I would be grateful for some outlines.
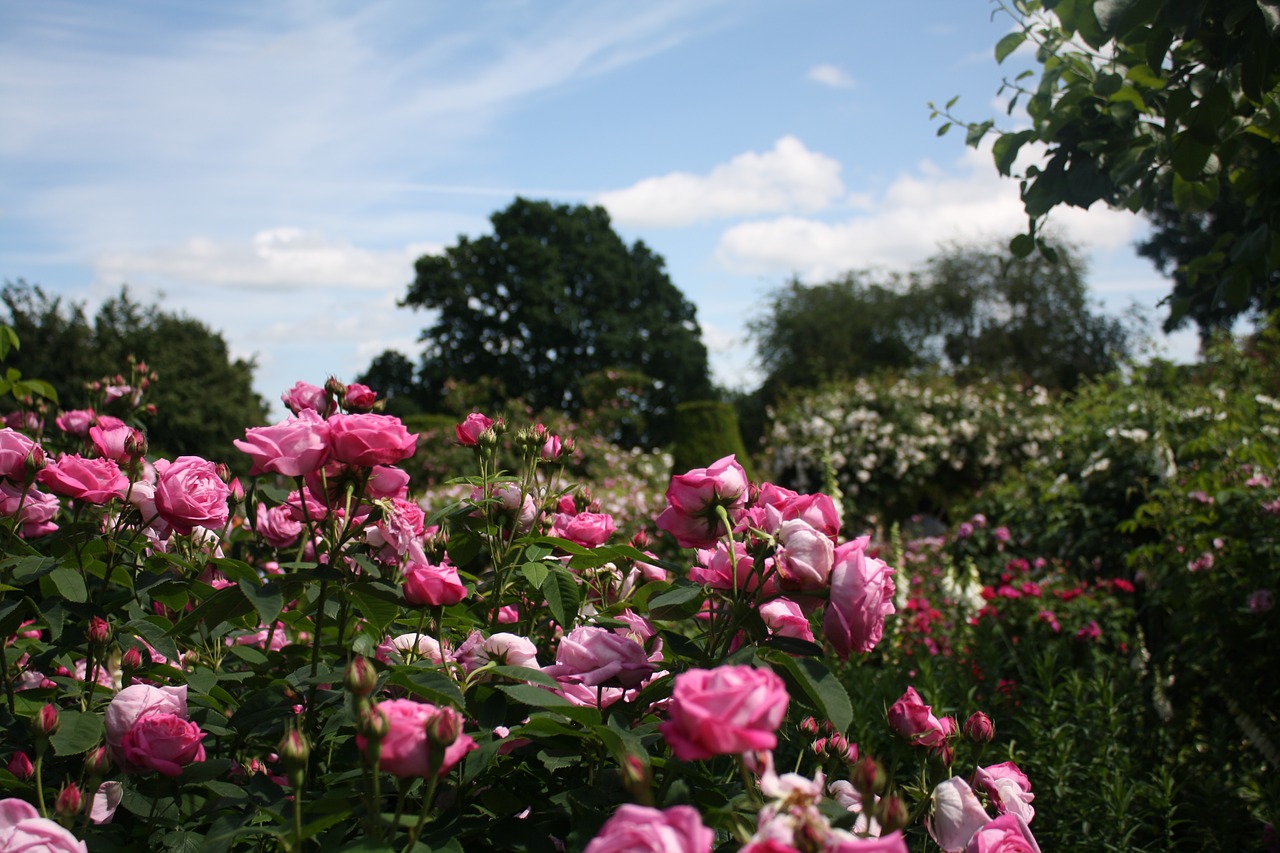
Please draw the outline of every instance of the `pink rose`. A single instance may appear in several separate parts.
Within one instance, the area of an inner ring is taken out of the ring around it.
[[[549,435],[540,451],[540,455],[541,459],[551,461],[559,459],[563,452],[564,445],[562,439],[557,435]]]
[[[1004,814],[977,829],[965,849],[965,853],[1040,853],[1040,848],[1025,821],[1013,814]]]
[[[410,475],[400,468],[383,465],[372,467],[366,486],[366,497],[371,500],[407,497]]]
[[[379,558],[388,562],[406,557],[415,562],[427,562],[422,544],[425,518],[422,508],[415,503],[397,498],[391,500],[381,519],[375,524],[365,529],[366,541],[372,546],[380,549]]]
[[[558,513],[553,517],[553,523],[549,535],[566,539],[587,548],[597,547],[605,543],[617,528],[611,515],[602,513],[583,512],[573,515]]]
[[[954,718],[945,717],[940,720],[934,716],[929,705],[925,705],[914,687],[908,687],[904,694],[888,710],[888,723],[901,735],[917,745],[935,748],[944,746],[947,738],[956,730]]]
[[[733,542],[734,553],[732,557],[724,543],[718,543],[714,549],[699,549],[696,553],[698,564],[690,568],[689,578],[696,583],[725,591],[738,590],[753,591],[760,587],[760,577],[755,571],[755,560],[748,553],[744,542]],[[770,593],[775,585],[772,580],[768,585]]]
[[[816,591],[826,588],[834,557],[834,548],[831,539],[803,520],[793,519],[782,522],[775,534],[780,546],[775,556],[783,588],[795,590]]]
[[[213,462],[194,456],[180,456],[172,462],[162,459],[156,461],[155,507],[160,516],[179,534],[189,534],[197,526],[216,530],[226,525],[229,514],[228,499],[231,493],[230,487],[221,479]]]
[[[0,476],[19,483],[25,482],[27,475],[27,460],[30,456],[37,459],[44,459],[43,451],[36,442],[24,434],[6,427],[0,430]]]
[[[407,699],[394,699],[379,703],[375,709],[388,722],[389,730],[381,742],[379,756],[380,768],[399,778],[428,777],[434,770],[437,775],[444,775],[470,751],[478,747],[472,738],[462,732],[462,718],[453,707],[440,707]],[[452,730],[456,736],[447,743],[436,743],[428,732],[429,727],[434,731]],[[358,746],[368,754],[368,742],[361,734],[357,739]]]
[[[416,449],[417,435],[409,433],[399,418],[390,415],[370,414],[339,414],[329,418],[330,436],[333,457],[341,462],[370,468],[380,465],[393,465],[413,455]]]
[[[963,853],[976,832],[991,821],[974,792],[962,777],[951,777],[936,786],[931,795],[930,811],[926,819],[926,827],[931,837],[947,853]]]
[[[185,765],[205,761],[205,753],[201,740],[206,736],[195,723],[173,713],[153,713],[139,717],[120,741],[121,764],[142,771],[153,770],[169,777],[177,777]]]
[[[459,577],[456,567],[448,563],[447,560],[439,565],[423,562],[410,562],[404,569],[403,593],[406,601],[412,606],[446,606],[456,604],[466,598],[468,590]]]
[[[581,626],[574,629],[561,639],[556,655],[556,663],[542,670],[562,682],[590,686],[615,686],[629,689],[641,686],[657,667],[648,660],[647,653],[642,645],[631,638],[598,626]]]
[[[0,517],[17,517],[19,522],[23,525],[21,533],[24,538],[32,538],[52,532],[58,528],[52,521],[61,506],[58,500],[55,496],[40,491],[33,486],[24,487],[5,480],[0,480]]]
[[[735,456],[731,455],[718,460],[707,468],[699,468],[673,477],[666,494],[668,505],[657,518],[658,527],[673,534],[681,547],[710,548],[727,532],[715,508],[723,506],[731,520],[745,508],[749,486],[745,471],[736,461]]]
[[[90,428],[96,421],[96,414],[91,408],[81,410],[72,410],[63,412],[55,418],[55,424],[63,431],[72,436],[79,438],[88,438]]]
[[[893,601],[895,588],[892,576],[894,571],[882,561],[864,554],[868,537],[861,537],[836,548],[830,579],[830,594],[823,621],[824,634],[840,657],[847,660],[852,651],[863,653],[871,651],[882,638],[885,616],[895,612]]]
[[[322,416],[330,415],[334,408],[334,402],[324,388],[300,381],[298,381],[291,389],[283,393],[281,397],[282,402],[296,415],[305,410],[310,409]]]
[[[789,637],[814,642],[815,640],[810,623],[798,604],[785,598],[775,598],[759,606],[759,613],[763,622],[774,636]]]
[[[87,853],[87,846],[70,832],[51,819],[41,818],[35,807],[23,800],[15,798],[0,799],[0,849],[9,853]]]
[[[509,633],[501,632],[495,633],[486,638],[478,631],[474,631],[458,648],[454,657],[463,667],[469,673],[492,661],[508,666],[522,666],[534,669],[540,668],[536,658],[536,647],[530,639]]]
[[[122,746],[125,737],[142,717],[154,714],[174,715],[185,719],[187,715],[186,686],[158,688],[143,684],[134,684],[118,692],[111,701],[104,715],[107,746],[114,760],[127,770],[133,767],[124,765]]]
[[[677,675],[669,706],[669,718],[659,728],[678,759],[690,761],[722,754],[739,754],[747,751],[773,749],[777,742],[776,731],[786,713],[789,697],[782,679],[771,670],[744,666],[721,666],[711,670],[693,669]]]
[[[250,474],[257,475],[268,472],[290,477],[303,476],[322,468],[329,458],[329,424],[311,408],[300,410],[298,416],[270,426],[247,428],[244,439],[235,439],[233,444],[252,459]]]
[[[1000,814],[1015,814],[1028,824],[1033,820],[1035,811],[1030,804],[1034,799],[1029,779],[1014,762],[1008,761],[997,764],[979,768],[974,775],[976,783],[987,792],[992,803]]]
[[[776,510],[781,521],[796,519],[805,521],[828,537],[834,542],[838,538],[841,522],[839,513],[832,498],[821,493],[801,495],[770,483],[761,484],[756,504],[771,507]]]
[[[41,470],[37,475],[37,481],[54,493],[90,504],[101,505],[123,494],[128,485],[128,480],[115,461],[107,458],[85,459],[78,455],[65,455]]]
[[[652,851],[656,853],[711,853],[715,832],[703,825],[698,811],[691,806],[677,805],[664,810],[632,804],[624,804],[617,809],[585,849],[585,853],[631,853],[635,851]]]
[[[422,659],[434,664],[444,663],[444,652],[439,641],[426,635],[413,633],[398,635],[387,639],[376,648],[375,658],[384,663],[393,661],[406,662],[411,655],[415,659]]]
[[[883,836],[871,838],[837,836],[833,841],[829,839],[827,845],[824,849],[824,853],[911,853],[900,831],[895,831]]]
[[[357,383],[351,383],[346,386],[343,401],[344,406],[348,411],[357,412],[368,412],[372,410],[377,402],[377,394],[370,387]]]
[[[494,421],[481,413],[474,412],[467,415],[463,421],[455,426],[455,434],[460,445],[473,447],[477,445],[482,434],[493,426]]]
[[[287,548],[296,544],[302,529],[302,524],[295,519],[289,507],[283,504],[268,508],[265,504],[258,503],[254,530],[271,548]]]

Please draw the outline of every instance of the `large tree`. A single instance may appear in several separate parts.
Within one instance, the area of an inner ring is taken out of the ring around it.
[[[419,372],[423,400],[429,408],[444,408],[449,382],[492,382],[536,408],[556,408],[574,416],[582,410],[585,378],[612,371],[639,372],[650,381],[639,403],[650,425],[643,443],[661,444],[670,438],[675,404],[711,394],[707,356],[693,306],[667,276],[664,260],[639,241],[629,247],[614,230],[603,207],[559,205],[517,198],[509,207],[492,215],[493,234],[473,239],[463,236],[441,255],[425,255],[416,262],[416,277],[401,304],[438,312],[433,324],[422,333],[427,346]]]
[[[1175,276],[1166,331],[1194,320],[1204,334],[1246,312],[1262,313],[1276,305],[1280,271],[1280,0],[996,0],[997,10],[1009,14],[1015,29],[996,44],[996,60],[1003,62],[1024,44],[1033,44],[1040,73],[1030,67],[1001,88],[1012,95],[1009,109],[1022,102],[1031,120],[1030,127],[995,132],[993,156],[1000,173],[1014,176],[1018,154],[1026,145],[1043,145],[1044,156],[1017,174],[1030,228],[1011,245],[1018,254],[1030,254],[1047,213],[1061,204],[1087,208],[1097,201],[1151,214],[1155,232],[1142,251]],[[968,143],[976,146],[995,126],[991,121],[965,122]],[[934,113],[948,119],[939,132],[951,126],[953,101]]]
[[[7,317],[2,319],[17,331],[22,347],[10,353],[5,365],[17,368],[23,376],[45,380],[56,388],[62,410],[85,408],[94,404],[94,397],[85,384],[127,371],[129,356],[147,364],[159,377],[147,390],[145,401],[154,404],[157,412],[144,423],[152,451],[168,456],[191,454],[232,463],[243,456],[231,444],[247,427],[263,423],[268,410],[263,400],[252,390],[253,362],[231,357],[223,336],[196,319],[135,302],[125,289],[104,303],[90,321],[83,304],[65,301],[21,280],[6,284],[0,294]]]

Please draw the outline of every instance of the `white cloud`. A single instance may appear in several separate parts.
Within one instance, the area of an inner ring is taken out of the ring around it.
[[[144,277],[180,282],[184,285],[208,285],[233,288],[282,289],[343,288],[358,290],[400,289],[412,276],[413,262],[424,253],[441,251],[439,246],[411,245],[398,250],[380,251],[360,248],[345,242],[328,240],[324,235],[290,226],[260,231],[247,241],[217,241],[195,238],[179,245],[138,252],[124,252],[101,255],[94,263],[98,278],[113,282]]]
[[[772,149],[764,153],[746,152],[702,175],[680,172],[643,180],[629,188],[600,194],[593,201],[603,205],[620,225],[631,227],[670,227],[687,225],[706,220],[793,211],[812,212],[824,209],[838,200],[844,193],[840,163],[831,157],[811,151],[798,138],[786,136],[778,140]]]
[[[1026,226],[1026,217],[1019,198],[1017,181],[999,177],[986,151],[967,151],[956,172],[947,172],[926,160],[913,173],[898,176],[864,214],[837,221],[791,216],[738,224],[723,233],[715,253],[719,263],[739,274],[774,275],[795,273],[811,280],[830,278],[852,269],[874,267],[902,269],[917,265],[947,242],[978,242],[1010,237]],[[1056,211],[1050,221],[1055,232],[1087,248],[1114,248],[1128,244],[1140,228],[1136,216],[1095,206],[1087,212],[1073,208]]]
[[[855,79],[846,71],[838,66],[831,64],[821,64],[811,67],[807,74],[809,80],[835,88],[853,88],[857,85]]]

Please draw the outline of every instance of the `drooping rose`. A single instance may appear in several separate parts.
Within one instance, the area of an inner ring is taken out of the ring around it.
[[[732,454],[705,468],[694,469],[673,477],[666,493],[668,505],[656,519],[658,527],[673,534],[681,547],[698,548],[712,548],[721,536],[728,532],[719,517],[716,507],[723,507],[731,521],[745,508],[749,484],[745,471]]]
[[[0,800],[0,849],[9,853],[87,853],[88,847],[69,831],[53,820],[40,817],[36,807],[17,797]]]
[[[823,626],[824,634],[842,660],[847,659],[852,652],[866,653],[872,650],[883,636],[885,616],[895,612],[893,601],[895,589],[892,577],[894,571],[879,559],[867,556],[865,552],[868,537],[861,537],[836,547],[830,579],[830,596],[824,615]]]
[[[128,485],[128,480],[114,460],[104,458],[86,459],[78,455],[64,455],[41,470],[37,475],[37,481],[54,493],[90,504],[101,505],[122,494]]]
[[[532,640],[512,633],[499,632],[486,637],[478,631],[473,631],[455,652],[455,658],[463,667],[469,673],[492,661],[509,666],[521,666],[534,669],[540,668],[536,656],[537,650]]]
[[[975,782],[986,791],[992,803],[1000,814],[1015,814],[1028,824],[1034,819],[1035,811],[1031,804],[1035,797],[1031,790],[1031,784],[1028,778],[1014,762],[1007,761],[1001,763],[978,768],[975,774]]]
[[[796,602],[783,598],[775,598],[759,606],[759,613],[764,624],[774,636],[789,637],[814,642],[815,640],[809,620]]]
[[[426,562],[422,541],[425,517],[422,508],[417,504],[407,500],[396,498],[387,502],[384,514],[375,524],[365,528],[365,536],[367,544],[380,549],[378,557],[387,562],[394,562],[403,557],[413,562]]]
[[[414,455],[418,435],[409,433],[399,418],[388,415],[366,413],[362,414],[338,414],[329,418],[330,440],[333,457],[341,462],[370,468],[380,465],[393,465]]]
[[[773,749],[777,742],[776,732],[786,712],[790,698],[782,679],[771,670],[744,666],[722,666],[712,669],[692,669],[677,675],[668,708],[669,718],[659,728],[678,759],[686,761],[698,760],[721,754],[739,754],[747,751]]]
[[[416,606],[447,606],[456,604],[466,598],[468,590],[459,577],[457,569],[446,560],[439,565],[426,562],[409,562],[404,569],[404,582],[402,588],[405,599],[409,604]]]
[[[179,534],[189,534],[196,526],[214,530],[224,527],[229,515],[228,499],[231,493],[230,487],[222,480],[214,463],[196,456],[180,456],[172,462],[161,459],[156,462],[155,507],[160,516]]]
[[[585,853],[710,853],[714,839],[714,831],[703,825],[699,812],[691,806],[677,805],[664,810],[633,804],[623,804],[605,823],[585,849]]]
[[[931,837],[947,853],[963,853],[976,832],[991,821],[977,797],[963,777],[952,777],[936,785],[931,795],[930,809],[926,819],[926,827]]]
[[[434,664],[444,663],[445,652],[438,640],[425,634],[411,633],[388,638],[376,648],[375,658],[384,663],[395,661],[404,662],[409,658],[425,660]]]
[[[329,425],[313,408],[301,409],[297,416],[277,424],[246,429],[244,439],[233,439],[233,444],[252,459],[250,474],[274,473],[290,477],[304,476],[321,468],[329,459]]]
[[[586,685],[590,687],[607,686],[634,688],[642,685],[657,667],[648,660],[648,655],[643,646],[631,638],[597,626],[578,626],[562,638],[557,649],[555,664],[544,668],[544,672],[565,683]]]
[[[399,778],[428,777],[434,770],[437,775],[444,775],[470,751],[478,747],[473,739],[461,731],[462,721],[457,711],[450,707],[440,707],[407,699],[393,699],[379,703],[374,709],[388,722],[388,731],[380,744],[379,756],[380,768]],[[437,743],[429,730],[433,731],[450,730],[456,735],[446,743]],[[368,743],[364,735],[358,735],[357,740],[359,748],[368,754]]]

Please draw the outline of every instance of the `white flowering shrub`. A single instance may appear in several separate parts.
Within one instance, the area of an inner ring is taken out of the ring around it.
[[[770,478],[800,491],[837,490],[843,495],[846,521],[858,527],[878,526],[905,519],[922,510],[944,516],[953,502],[1001,476],[1006,469],[1039,457],[1055,435],[1052,400],[1044,389],[985,381],[962,386],[946,376],[870,377],[795,395],[774,411],[762,468]]]

